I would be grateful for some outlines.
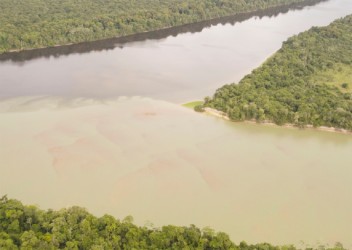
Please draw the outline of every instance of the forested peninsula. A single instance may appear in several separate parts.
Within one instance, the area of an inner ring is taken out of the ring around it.
[[[283,43],[282,48],[259,67],[246,76],[238,83],[226,85],[216,91],[212,98],[207,97],[203,105],[194,108],[200,112],[206,106],[217,110],[233,121],[254,120],[258,122],[273,122],[278,125],[290,124],[300,127],[312,126],[317,127],[325,126],[352,131],[352,14],[344,18],[337,20],[325,27],[314,27],[307,31],[292,37]]]
[[[264,9],[277,6],[303,2],[308,0],[190,0],[186,1],[170,0],[140,0],[136,1],[124,0],[85,0],[81,1],[63,0],[28,0],[24,1],[0,0],[0,53],[14,51],[55,46],[122,36],[187,24],[215,18]]]
[[[239,250],[295,250],[295,246],[275,246],[265,243],[252,245],[242,242],[238,245],[234,244],[225,233],[219,232],[214,232],[211,228],[206,228],[202,230],[193,225],[187,227],[183,227],[168,225],[161,228],[149,227],[141,227],[133,224],[133,219],[130,215],[121,221],[116,219],[112,216],[106,215],[98,218],[88,212],[84,208],[78,207],[74,207],[62,209],[58,211],[52,210],[44,211],[32,205],[28,206],[24,205],[19,200],[9,199],[4,195],[0,200],[0,249],[12,250],[19,249],[36,249],[40,250],[59,249],[89,249],[93,250],[114,249],[151,249],[155,250],[166,249],[173,249],[177,250],[182,249],[213,249],[224,250],[228,249]],[[344,247],[338,243],[332,248],[320,246],[319,250],[344,250]]]

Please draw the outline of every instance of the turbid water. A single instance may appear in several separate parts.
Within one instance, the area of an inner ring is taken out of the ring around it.
[[[279,128],[228,122],[204,115],[196,115],[193,111],[165,102],[142,98],[122,98],[104,103],[85,100],[67,101],[51,99],[33,101],[15,100],[2,103],[3,111],[0,116],[0,164],[1,168],[0,190],[27,203],[35,203],[44,208],[52,207],[57,208],[73,205],[83,206],[98,215],[109,213],[121,218],[131,214],[139,225],[151,220],[157,226],[165,224],[208,226],[229,233],[234,241],[260,242],[265,241],[280,244],[306,242],[311,244],[341,242],[351,245],[352,221],[352,159],[350,155],[352,148],[352,137],[346,135],[313,131]]]
[[[249,72],[274,52],[287,37],[315,25],[324,25],[336,18],[352,12],[352,2],[345,0],[332,0],[308,7],[273,15],[205,27],[194,33],[183,33],[165,38],[115,44],[112,48],[100,47],[95,50],[90,47],[71,53],[59,53],[64,49],[28,52],[0,58],[0,171],[0,191],[25,202],[38,204],[43,208],[58,208],[73,205],[83,206],[98,215],[109,213],[121,218],[132,214],[139,225],[151,221],[157,226],[165,224],[208,226],[228,233],[235,242],[243,240],[253,243],[267,241],[275,244],[300,243],[312,244],[341,242],[352,249],[352,157],[352,136],[307,130],[289,129],[228,122],[212,117],[199,114],[174,104],[209,94],[224,83],[236,81]],[[140,95],[144,97],[120,97]]]

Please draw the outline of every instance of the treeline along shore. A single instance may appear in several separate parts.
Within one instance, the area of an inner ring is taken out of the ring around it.
[[[280,125],[292,125],[303,128],[307,127],[322,128],[335,131],[352,131],[352,15],[337,20],[325,27],[314,27],[307,31],[292,37],[283,43],[283,47],[259,67],[243,78],[240,82],[226,85],[217,90],[213,97],[206,97],[203,105],[196,106],[195,110],[202,111],[206,107],[214,109],[234,121],[255,121],[259,123],[270,122]]]
[[[159,228],[153,227],[143,227],[135,225],[131,216],[128,216],[121,221],[110,215],[105,215],[99,218],[91,214],[85,209],[77,206],[63,209],[58,211],[50,209],[46,211],[42,210],[35,206],[31,206],[23,205],[20,201],[3,196],[0,200],[0,249],[12,250],[21,249],[41,249],[45,250],[56,249],[90,249],[94,250],[107,249],[151,249],[155,250],[166,249],[173,249],[177,250],[181,249],[232,250],[294,250],[297,248],[292,245],[282,246],[275,246],[265,243],[250,245],[243,241],[238,245],[232,242],[227,234],[220,232],[216,232],[209,228],[200,229],[194,225],[186,226],[176,226],[170,225]],[[334,247],[326,247],[320,246],[319,250],[345,250],[341,244],[337,243]]]
[[[109,38],[120,37],[194,23],[232,15],[249,13],[281,6],[300,5],[312,4],[325,0],[255,0],[251,1],[231,0],[199,0],[179,1],[175,0],[155,1],[143,0],[139,1],[117,0],[97,1],[93,0],[77,1],[65,0],[61,1],[49,0],[32,0],[22,1],[2,0],[0,4],[0,53],[58,46],[100,40]]]

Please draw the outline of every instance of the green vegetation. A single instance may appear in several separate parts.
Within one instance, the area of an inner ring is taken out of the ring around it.
[[[342,88],[347,89],[349,86],[349,84],[347,83],[342,83],[341,86]]]
[[[248,120],[255,120],[259,122],[271,121],[279,125],[289,123],[301,127],[308,125],[323,126],[352,130],[352,95],[351,91],[352,79],[352,15],[334,22],[328,26],[320,28],[314,27],[310,30],[288,39],[279,51],[270,58],[261,66],[245,77],[237,84],[226,85],[217,90],[213,98],[206,98],[204,106],[211,107],[224,112],[233,120],[237,121]]]
[[[133,220],[131,216],[126,217],[124,220],[120,221],[111,216],[107,215],[98,218],[89,213],[85,209],[78,207],[73,207],[57,211],[51,210],[45,211],[41,210],[34,206],[24,206],[20,201],[9,199],[4,195],[0,200],[0,249],[6,249],[10,250],[21,249],[40,249],[44,250],[53,249],[91,249],[95,250],[106,249],[151,249],[155,250],[164,249],[206,249],[263,250],[294,250],[297,248],[290,246],[276,247],[266,243],[254,245],[248,245],[243,241],[239,245],[235,245],[226,234],[221,232],[215,233],[212,229],[206,228],[201,230],[193,225],[188,227],[164,226],[160,229],[156,228],[140,227],[133,224]],[[334,248],[328,248],[320,247],[319,250],[344,250],[343,246],[338,242]]]
[[[198,112],[204,112],[204,110],[203,106],[204,102],[202,101],[194,101],[192,102],[187,103],[183,104],[182,105],[182,106],[193,109]]]
[[[121,36],[191,23],[209,19],[281,5],[300,2],[304,0],[253,0],[249,1],[243,0],[189,0],[185,1],[171,0],[133,0],[86,0],[82,1],[64,0],[28,0],[24,1],[0,0],[0,53],[8,51],[44,47],[89,41]]]
[[[205,102],[201,101],[193,101],[191,102],[190,102],[182,104],[182,106],[193,109],[197,106],[201,105]]]
[[[336,66],[330,69],[318,72],[313,77],[314,81],[326,83],[326,84],[338,87],[341,91],[345,93],[350,91],[351,89],[349,88],[350,82],[352,85],[352,68],[350,65],[342,64],[336,64]]]

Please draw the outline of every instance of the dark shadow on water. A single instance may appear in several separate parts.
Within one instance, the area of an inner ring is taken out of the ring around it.
[[[77,54],[88,53],[94,51],[112,50],[118,47],[123,48],[125,44],[141,41],[150,40],[158,40],[166,38],[170,36],[176,36],[183,33],[194,33],[201,32],[203,29],[220,24],[222,25],[229,24],[233,25],[236,23],[245,21],[253,17],[257,17],[261,18],[266,17],[274,17],[280,14],[286,13],[292,10],[300,10],[308,6],[312,6],[322,2],[330,1],[328,0],[306,0],[302,2],[279,7],[275,7],[265,10],[257,11],[249,13],[237,14],[232,16],[224,17],[176,27],[169,28],[161,30],[142,33],[123,37],[106,39],[92,42],[87,42],[71,45],[67,45],[55,47],[39,49],[35,49],[26,51],[6,53],[0,55],[0,61],[8,61],[17,62],[20,64],[26,61],[44,57],[59,57],[65,55],[79,53]]]

